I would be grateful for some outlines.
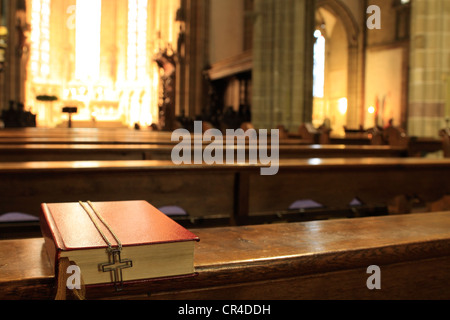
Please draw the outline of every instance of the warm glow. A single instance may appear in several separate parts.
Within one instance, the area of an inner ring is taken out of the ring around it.
[[[342,98],[338,100],[338,109],[341,114],[344,115],[347,113],[348,107],[348,103],[347,98]]]
[[[369,114],[374,114],[375,112],[375,108],[372,106],[371,105],[368,109]]]
[[[147,0],[129,0],[128,17],[128,50],[127,54],[128,58],[127,67],[127,76],[129,81],[144,79],[147,74]]]
[[[31,71],[35,77],[40,79],[45,78],[49,75],[50,71],[49,63],[50,57],[50,0],[32,0],[31,21],[32,26],[30,35],[31,43],[31,58],[30,56]]]
[[[308,160],[308,164],[313,165],[321,165],[323,161],[322,160],[322,159],[317,158],[313,158]]]
[[[326,39],[322,34],[320,30],[315,30],[314,37],[316,38],[316,42],[314,46],[314,59],[313,76],[314,80],[313,85],[313,96],[317,98],[324,98],[325,73],[325,57],[326,57],[325,53]]]
[[[100,52],[101,18],[101,0],[77,0],[76,9],[76,79],[84,81],[93,81],[98,80],[100,69]]]
[[[180,0],[126,0],[128,11],[123,14],[126,21],[116,21],[117,37],[116,41],[100,41],[113,33],[104,26],[111,26],[110,19],[118,19],[113,10],[103,10],[114,1],[92,0],[75,0],[71,6],[51,5],[52,0],[26,0],[31,4],[28,17],[31,28],[29,37],[30,53],[26,86],[26,106],[37,114],[37,126],[42,127],[67,126],[68,115],[62,113],[62,108],[66,106],[78,107],[78,112],[72,116],[74,126],[100,127],[105,126],[122,126],[133,127],[136,122],[145,127],[159,120],[159,99],[161,95],[160,72],[158,65],[154,63],[152,55],[164,49],[175,41],[178,36],[175,19],[176,10],[180,7]],[[38,101],[36,97],[40,95],[58,97],[55,102]]]
[[[6,36],[8,34],[8,30],[6,26],[0,26],[0,36]]]
[[[134,88],[139,90],[133,91],[130,101],[130,115],[129,122],[132,124],[137,123],[143,126],[148,126],[152,124],[153,118],[151,108],[145,107],[152,105],[155,100],[151,98],[153,92],[151,92],[152,86],[147,64],[148,57],[147,44],[147,35],[148,5],[147,0],[129,0],[128,5],[128,36],[127,59],[127,79],[132,82],[139,81]],[[159,77],[155,86],[158,87],[159,83]]]

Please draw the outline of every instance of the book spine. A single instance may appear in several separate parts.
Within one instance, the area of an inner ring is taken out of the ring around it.
[[[57,266],[57,263],[59,258],[60,252],[63,248],[62,247],[62,242],[57,228],[51,214],[50,210],[46,204],[41,204],[41,211],[40,226],[43,237],[44,237],[46,249],[53,267]]]

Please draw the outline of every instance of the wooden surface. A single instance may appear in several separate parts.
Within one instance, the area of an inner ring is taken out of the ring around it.
[[[277,299],[450,299],[450,213],[418,214],[284,224],[190,230],[201,238],[195,249],[195,268],[198,273],[197,278],[158,281],[125,287],[125,291],[119,294],[113,292],[88,289],[87,299],[117,298],[148,299],[246,299],[250,300]],[[0,299],[53,299],[54,272],[49,264],[43,248],[43,239],[0,241]],[[381,269],[381,290],[369,290],[365,284],[368,278],[367,267],[377,264]]]
[[[371,143],[374,145],[381,145],[386,144],[391,146],[404,147],[408,149],[408,156],[421,157],[425,156],[431,153],[436,153],[443,150],[443,145],[442,140],[430,137],[414,137],[408,136],[404,130],[397,128],[393,127],[389,127],[381,131],[377,131],[372,134]]]
[[[22,144],[15,145],[11,144],[0,145],[0,162],[41,161],[86,161],[93,160],[97,161],[102,160],[171,160],[172,152],[174,146],[150,144],[145,145],[133,144],[128,145],[124,144],[117,145],[111,144]],[[272,148],[270,146],[258,148],[258,152],[262,151],[266,154],[270,155],[278,152],[280,159],[325,158],[375,157],[402,157],[407,155],[407,150],[401,147],[379,146],[314,145],[297,145],[289,146],[283,145],[276,148]],[[220,150],[225,155],[228,150],[233,150],[235,157],[241,149],[245,151],[245,157],[248,162],[250,147],[225,147]],[[197,148],[193,148],[190,150],[194,153]],[[205,147],[200,148],[202,155]]]
[[[108,129],[104,128],[100,129],[90,128],[69,129],[65,128],[50,129],[40,128],[26,128],[22,129],[4,129],[0,130],[0,146],[5,146],[12,145],[13,148],[17,148],[17,145],[84,145],[105,145],[106,148],[112,145],[130,146],[135,145],[138,147],[143,145],[172,146],[178,145],[178,141],[171,141],[172,133],[146,130],[114,129]],[[348,133],[343,136],[335,135],[315,141],[308,136],[306,138],[299,134],[290,133],[288,139],[280,135],[279,146],[308,146],[316,143],[336,145],[355,146],[368,146],[375,143],[372,138],[372,134],[362,133]],[[407,150],[407,155],[412,156],[422,156],[431,153],[443,150],[442,141],[438,139],[426,138],[406,137],[399,140],[395,139],[385,143],[392,147]],[[367,155],[368,150],[363,148],[361,152],[362,156]],[[209,145],[209,142],[203,141],[203,145]],[[227,142],[226,135],[223,143]],[[193,134],[190,138],[194,139]],[[383,151],[377,150],[383,154]]]
[[[0,139],[0,145],[21,144],[87,144],[96,145],[101,144],[132,145],[150,144],[161,145],[166,145],[173,146],[177,145],[180,141],[172,141],[169,139],[160,139],[159,137],[153,138],[154,137],[145,138],[141,137],[131,138],[133,137],[125,138],[121,137],[120,139],[109,137],[78,137],[69,138],[65,137],[60,138],[56,137],[40,137],[6,138]],[[300,139],[281,139],[277,142],[281,145],[312,145],[311,141],[308,141]],[[210,142],[203,141],[202,145],[209,145]]]
[[[430,153],[434,153],[445,150],[444,149],[443,143],[441,140],[432,138],[411,138],[408,147],[410,156],[424,156]]]
[[[348,133],[344,135],[339,135],[331,134],[329,138],[330,143],[332,144],[336,144],[357,145],[370,145],[371,143],[371,135],[367,133]]]
[[[0,145],[21,144],[93,144],[97,145],[101,144],[132,145],[140,145],[144,144],[163,145],[173,146],[178,144],[181,139],[172,142],[172,132],[167,132],[140,130],[118,129],[54,129],[28,128],[26,129],[8,129],[0,130]],[[309,145],[313,143],[310,140],[298,139],[279,139],[279,145]],[[193,144],[195,138],[201,140],[204,134],[198,135],[190,134],[182,136],[185,140],[190,139]],[[224,135],[223,139],[225,144],[227,142],[227,137]],[[201,141],[205,145],[209,145],[211,142]],[[268,140],[270,144],[270,135],[268,135]],[[228,140],[232,140],[229,136]]]
[[[441,135],[443,146],[444,157],[449,158],[450,158],[450,128],[448,128],[446,129],[441,131]]]
[[[422,202],[433,202],[450,193],[450,159],[392,158],[351,158],[347,159],[318,159],[280,160],[278,175],[272,176],[261,176],[262,165],[175,165],[170,161],[108,161],[0,163],[0,213],[19,212],[38,215],[41,202],[103,201],[146,200],[158,207],[174,205],[184,208],[191,217],[211,217],[217,215],[244,221],[249,216],[269,214],[279,211],[285,211],[297,200],[310,199],[320,203],[327,208],[346,207],[356,197],[366,205],[386,204],[392,198],[402,195],[419,198]]]

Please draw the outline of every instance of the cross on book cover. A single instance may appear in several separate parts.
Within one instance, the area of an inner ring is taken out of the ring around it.
[[[154,207],[145,201],[124,201],[122,202],[98,202],[92,203],[88,206],[84,202],[74,203],[41,204],[41,228],[45,241],[48,255],[56,270],[60,258],[67,258],[79,267],[85,286],[111,284],[120,285],[127,282],[180,276],[194,275],[194,247],[199,238]]]

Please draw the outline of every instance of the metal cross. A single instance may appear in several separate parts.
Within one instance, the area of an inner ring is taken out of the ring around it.
[[[121,254],[121,249],[112,249],[108,250],[110,261],[99,265],[99,269],[103,272],[112,272],[114,284],[117,292],[123,290],[123,278],[122,271],[123,269],[132,268],[133,264],[132,260],[126,259],[122,261]]]

